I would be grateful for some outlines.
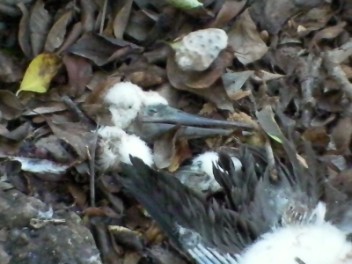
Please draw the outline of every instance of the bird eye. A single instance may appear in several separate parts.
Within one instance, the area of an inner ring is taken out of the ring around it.
[[[350,233],[346,235],[346,240],[350,242],[352,242],[352,233]]]
[[[157,113],[157,110],[154,108],[149,108],[148,112],[150,113],[148,114],[153,114]]]
[[[132,107],[132,105],[129,105],[128,108],[131,109]]]

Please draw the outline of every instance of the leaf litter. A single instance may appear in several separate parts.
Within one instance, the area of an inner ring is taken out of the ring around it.
[[[45,204],[52,206],[55,214],[53,220],[61,219],[60,208],[66,208],[74,219],[82,219],[85,225],[73,225],[92,235],[85,255],[81,254],[78,247],[71,247],[72,256],[89,257],[97,263],[140,263],[148,257],[160,263],[189,263],[187,258],[165,244],[167,240],[140,206],[130,197],[125,195],[112,173],[100,174],[95,166],[97,142],[96,128],[109,123],[110,117],[100,100],[107,87],[121,80],[134,82],[146,91],[158,91],[175,107],[190,113],[204,115],[214,118],[245,122],[257,128],[251,131],[235,131],[229,135],[195,140],[179,137],[180,127],[171,130],[150,145],[154,151],[156,167],[174,173],[193,156],[204,151],[238,147],[239,142],[282,149],[288,137],[297,142],[309,141],[321,160],[328,169],[331,182],[349,196],[352,192],[351,156],[352,116],[351,105],[352,91],[352,37],[351,2],[346,0],[334,2],[321,0],[297,1],[208,1],[182,0],[158,1],[132,0],[120,1],[16,1],[8,0],[1,4],[0,17],[11,17],[11,24],[5,19],[0,20],[0,121],[1,153],[0,170],[2,174],[0,188],[9,194],[0,199],[0,209],[4,201],[11,202],[14,196],[20,195],[23,208],[41,208]],[[25,212],[19,216],[14,228],[21,228],[28,218]],[[0,263],[9,263],[8,258],[17,258],[16,251],[9,251]],[[41,254],[41,262],[50,264],[50,256]],[[307,163],[299,148],[296,154],[302,163]],[[48,232],[58,235],[58,226],[52,225]],[[70,229],[72,239],[79,239],[79,235]],[[23,251],[33,252],[37,249],[23,247]],[[38,233],[51,224],[39,227]],[[9,211],[6,220],[15,212]],[[60,228],[70,226],[62,222]],[[7,223],[0,223],[1,230]]]

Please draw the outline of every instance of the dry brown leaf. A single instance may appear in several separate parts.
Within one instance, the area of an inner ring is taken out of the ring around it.
[[[221,28],[225,26],[234,18],[238,15],[245,6],[247,2],[246,0],[238,1],[236,1],[226,0],[223,4],[215,19],[209,26],[210,27],[216,27]]]
[[[66,95],[74,97],[78,97],[82,95],[87,85],[92,77],[92,64],[87,60],[83,58],[73,55],[66,54],[63,58],[63,62],[66,68],[69,80],[69,89],[65,93]]]
[[[351,141],[352,137],[352,121],[351,117],[347,116],[348,117],[341,118],[333,129],[331,133],[331,136],[332,140],[335,144],[337,150],[340,151],[349,151]]]
[[[0,90],[0,105],[1,117],[5,119],[6,120],[12,120],[18,118],[21,114],[24,108],[21,102],[16,95],[11,92],[7,90]]]
[[[183,161],[187,160],[187,159],[192,157],[192,152],[189,146],[188,141],[187,139],[181,138],[175,142],[175,146],[176,150],[171,160],[171,162],[168,168],[168,169],[170,172],[174,172],[179,168]]]
[[[242,88],[247,80],[254,74],[254,71],[245,71],[241,72],[228,72],[222,75],[222,79],[224,86],[224,88],[229,98],[230,98],[235,101],[247,96],[251,94],[252,93],[248,90],[246,91],[242,90]]]
[[[47,123],[55,135],[62,140],[72,147],[81,160],[86,160],[88,157],[88,148],[92,138],[94,135],[89,132],[88,128],[84,127],[81,123],[67,123],[69,122],[62,123],[56,122],[54,116],[47,119]]]
[[[255,24],[250,16],[248,11],[244,11],[238,18],[236,22],[233,26],[228,33],[229,39],[229,45],[234,49],[236,57],[242,64],[246,65],[262,58],[268,50],[268,48],[265,43],[261,38],[261,36],[257,29]]]
[[[232,113],[234,110],[233,103],[226,93],[224,88],[222,84],[218,82],[211,87],[206,89],[197,89],[185,88],[181,89],[197,95],[216,105],[218,109],[231,111]],[[213,95],[216,94],[216,96]]]
[[[155,164],[156,168],[163,169],[169,167],[176,154],[177,149],[176,148],[176,144],[178,135],[181,133],[182,128],[176,126],[176,127],[165,133],[159,138],[154,141],[154,148],[153,146],[154,153],[153,157]]]
[[[127,36],[135,40],[140,43],[147,40],[154,25],[154,21],[149,18],[142,10],[138,10],[138,11],[133,12],[129,20],[129,22],[126,28],[125,33]]]
[[[23,112],[23,116],[34,116],[38,115],[49,114],[63,111],[67,110],[67,106],[63,103],[57,102],[50,102],[46,103],[41,103],[40,106],[34,108]]]
[[[68,51],[76,55],[84,57],[93,61],[97,66],[101,66],[106,64],[116,59],[127,54],[133,50],[140,50],[140,47],[129,42],[121,40],[111,38],[91,33],[86,33],[72,46],[71,46]]]
[[[123,6],[120,10],[119,10],[114,19],[113,24],[113,29],[115,37],[118,38],[122,39],[127,25],[128,25],[128,21],[130,16],[132,4],[135,1],[131,0],[126,0]]]
[[[48,34],[52,19],[48,12],[45,8],[45,3],[41,0],[37,0],[30,12],[29,27],[30,37],[33,57],[34,56],[38,55],[43,49],[47,35]]]
[[[323,147],[323,148],[327,147],[330,141],[330,138],[325,128],[323,127],[313,127],[305,130],[302,136],[305,140],[310,141],[313,145],[314,146]]]
[[[80,5],[82,9],[81,12],[81,19],[82,27],[84,32],[91,32],[94,30],[95,26],[95,14],[97,6],[95,2],[92,0],[80,0]]]
[[[334,26],[328,27],[321,30],[317,33],[314,36],[312,40],[312,45],[314,45],[318,44],[321,40],[326,39],[333,39],[343,32],[345,25],[346,27],[346,22],[343,21]]]
[[[18,35],[18,41],[21,48],[21,49],[28,59],[32,57],[32,50],[30,42],[29,20],[30,18],[28,10],[24,3],[19,3],[18,6],[22,13],[22,15],[19,26]]]
[[[211,67],[205,71],[201,72],[186,72],[179,69],[172,55],[169,56],[167,63],[167,73],[170,83],[176,88],[181,89],[185,89],[189,88],[194,89],[204,89],[209,87],[213,85],[221,76],[224,72],[226,68],[232,63],[233,56],[230,51],[224,50],[226,51],[221,52],[219,56],[215,61]]]
[[[5,53],[0,50],[0,82],[6,82],[4,83],[12,82],[16,82],[20,80],[23,74],[23,70],[20,66],[18,62],[15,58],[14,56],[11,56]]]
[[[61,46],[64,41],[64,38],[66,34],[68,24],[70,23],[73,17],[73,11],[69,10],[69,11],[65,12],[53,25],[52,27],[48,33],[45,44],[44,49],[49,52],[53,52]]]

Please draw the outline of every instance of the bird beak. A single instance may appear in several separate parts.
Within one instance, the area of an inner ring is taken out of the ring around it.
[[[255,128],[251,125],[239,122],[222,120],[212,119],[190,114],[164,104],[145,106],[139,114],[139,122],[146,123],[165,124],[187,126],[209,128],[220,128],[235,129],[239,128],[246,129],[251,129]]]
[[[215,136],[228,135],[238,128],[249,129],[253,129],[253,127],[247,124],[236,122],[206,118],[186,113],[182,111],[169,106],[168,105],[158,104],[158,105],[145,106],[138,116],[138,127],[141,132],[140,136],[145,139],[154,139],[177,126],[181,126],[182,130],[181,135],[187,138],[190,139]]]

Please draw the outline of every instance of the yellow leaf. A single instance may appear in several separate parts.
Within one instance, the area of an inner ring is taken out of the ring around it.
[[[57,73],[61,65],[61,61],[59,57],[52,53],[42,53],[37,56],[32,60],[27,69],[19,89],[16,94],[17,95],[22,91],[29,91],[39,93],[45,93],[49,88],[50,83],[53,78]]]

